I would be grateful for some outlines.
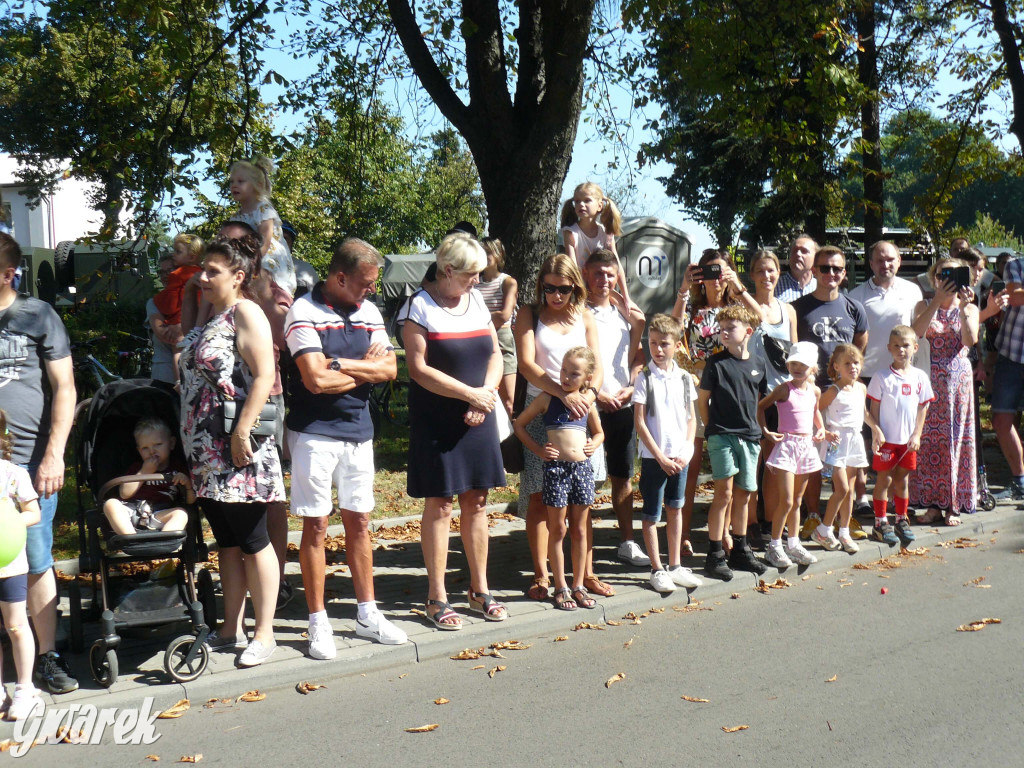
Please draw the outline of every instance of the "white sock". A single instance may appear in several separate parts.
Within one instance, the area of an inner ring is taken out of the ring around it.
[[[779,539],[771,539],[770,542],[770,546],[775,547],[780,547],[782,546],[782,542],[781,538]]]
[[[358,620],[364,621],[374,614],[379,613],[375,599],[370,601],[357,603],[357,616]]]
[[[831,527],[824,524],[818,524],[816,531],[820,536],[824,537],[828,537],[831,533]]]
[[[791,549],[799,546],[799,537],[789,536],[787,542],[787,547]]]
[[[329,621],[326,610],[323,610],[318,612],[309,614],[309,622],[310,626],[321,623],[329,623]]]
[[[840,527],[839,532],[839,536],[842,537],[844,536],[849,537],[850,535],[850,531],[849,527]]]
[[[872,496],[865,494],[857,498],[856,504],[859,506],[872,504]]]

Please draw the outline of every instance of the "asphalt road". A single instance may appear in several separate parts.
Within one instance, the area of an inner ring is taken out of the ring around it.
[[[527,766],[604,765],[820,765],[1020,766],[1024,749],[1021,644],[1024,597],[1024,520],[978,535],[967,549],[934,547],[890,570],[810,567],[802,577],[789,569],[792,586],[762,594],[736,582],[738,599],[720,598],[682,613],[680,595],[650,599],[665,612],[602,630],[572,630],[573,623],[589,619],[586,610],[567,615],[563,642],[553,634],[533,640],[530,649],[504,652],[506,659],[437,660],[383,672],[331,679],[325,688],[303,696],[292,689],[270,690],[260,703],[219,703],[208,709],[198,700],[181,719],[156,721],[160,739],[150,746],[114,746],[109,734],[100,746],[43,745],[18,761],[25,766],[139,765],[155,754],[164,765],[201,753],[203,765]],[[957,632],[957,626],[985,618],[1003,619],[976,632]],[[437,723],[430,733],[405,733],[405,728]],[[620,672],[626,677],[606,688],[606,681]],[[507,668],[490,678],[487,671],[500,664]],[[742,725],[749,728],[729,734],[721,729]],[[706,703],[685,701],[682,695],[710,700]]]

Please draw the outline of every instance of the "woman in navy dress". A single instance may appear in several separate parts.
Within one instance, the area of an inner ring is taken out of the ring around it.
[[[496,334],[482,296],[473,289],[487,263],[485,251],[473,237],[460,233],[446,237],[436,252],[437,277],[412,296],[403,336],[411,382],[409,394],[410,438],[407,491],[411,497],[425,499],[421,537],[429,584],[426,616],[441,630],[461,630],[462,620],[449,603],[444,582],[453,498],[457,495],[461,512],[460,528],[470,572],[469,608],[481,613],[488,621],[501,621],[507,617],[507,609],[489,594],[486,571],[489,529],[485,508],[488,489],[506,484],[494,411],[503,365]]]

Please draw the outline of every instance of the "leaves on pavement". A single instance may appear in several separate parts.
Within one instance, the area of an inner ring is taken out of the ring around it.
[[[504,665],[499,665],[488,671],[488,676],[493,679],[498,672],[503,672],[508,668]]]
[[[837,674],[834,674],[833,676],[825,680],[826,683],[830,683],[838,681],[837,680]]]
[[[157,716],[158,719],[172,719],[181,717],[190,709],[190,701],[187,699],[181,699],[173,706],[161,712]]]
[[[440,697],[436,699],[432,702],[436,705],[443,705],[451,702],[448,698]]]
[[[606,679],[605,686],[606,688],[610,688],[613,684],[621,681],[625,679],[626,677],[625,673],[620,672],[615,674],[607,680]]]
[[[1001,624],[1003,620],[996,618],[984,618],[979,620],[970,622],[970,623],[959,626],[956,631],[961,632],[975,632],[983,629],[990,624]]]
[[[405,729],[405,732],[412,733],[424,733],[433,731],[439,728],[439,724],[435,723]]]
[[[258,702],[263,700],[266,698],[266,694],[256,689],[245,692],[237,697],[236,701],[251,702]]]
[[[726,733],[733,733],[749,729],[749,725],[738,725],[736,726],[722,726],[721,729]]]
[[[328,687],[324,684],[311,683],[307,681],[303,681],[296,685],[296,689],[300,694],[307,695],[310,693]]]
[[[710,700],[705,698],[693,697],[686,695],[682,695],[681,698],[686,701],[696,703],[710,703]]]

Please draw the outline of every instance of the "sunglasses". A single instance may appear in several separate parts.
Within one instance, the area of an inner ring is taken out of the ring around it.
[[[543,291],[546,294],[551,294],[558,293],[564,296],[568,295],[574,290],[574,286],[570,285],[565,285],[557,286],[549,284],[544,284]]]
[[[823,274],[840,274],[845,271],[845,267],[836,265],[823,264],[821,265],[816,265],[816,269]]]

